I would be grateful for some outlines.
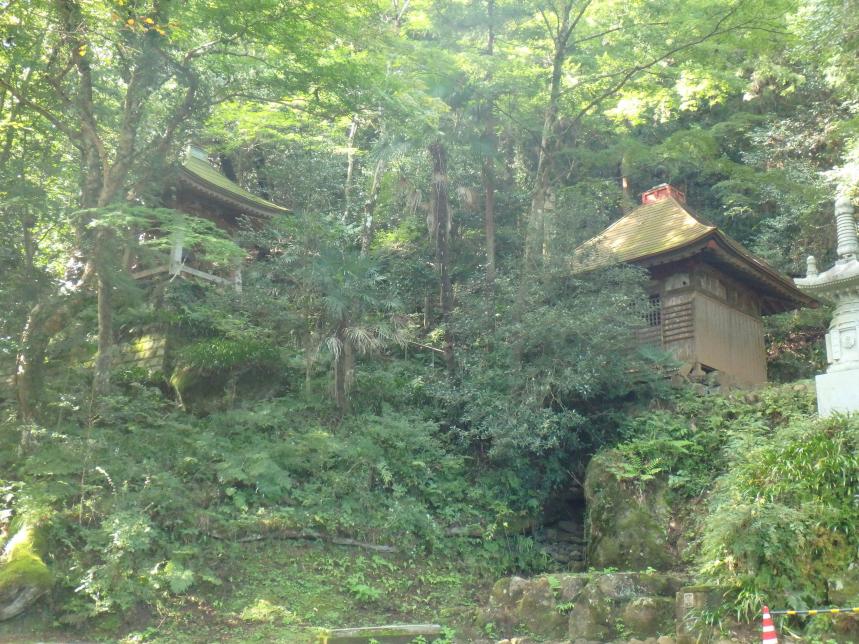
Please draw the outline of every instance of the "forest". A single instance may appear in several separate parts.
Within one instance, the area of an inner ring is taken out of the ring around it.
[[[859,605],[859,422],[852,416],[818,419],[811,378],[825,370],[829,304],[764,316],[768,386],[735,390],[677,377],[678,363],[667,351],[635,342],[648,301],[648,272],[632,263],[575,271],[576,248],[639,205],[641,193],[666,182],[683,193],[690,210],[786,277],[804,277],[809,254],[824,268],[836,262],[835,195],[859,202],[859,1],[850,0],[0,0],[0,641],[235,642],[329,642],[327,629],[405,623],[439,624],[436,642],[495,642],[517,634],[538,641],[636,642],[635,612],[611,597],[596,629],[573,636],[588,589],[615,575],[654,575],[674,590],[707,586],[715,599],[692,612],[697,641],[760,641],[759,609]],[[780,618],[777,627],[806,642],[859,642],[859,615]],[[634,526],[663,522],[651,558],[619,563],[598,553],[598,525],[608,517],[632,550],[649,539]],[[498,583],[522,577],[549,594],[551,619],[499,606]],[[193,166],[209,187],[183,208]],[[206,216],[210,199],[244,214]],[[667,617],[647,635],[676,637]],[[646,519],[616,515],[626,504],[643,510]]]

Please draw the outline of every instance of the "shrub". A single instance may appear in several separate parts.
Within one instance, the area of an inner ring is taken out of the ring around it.
[[[690,510],[697,520],[685,526],[687,542],[691,542],[699,561],[699,572],[705,580],[724,586],[736,611],[747,616],[757,612],[763,603],[780,603],[796,609],[826,602],[827,580],[838,577],[855,558],[859,541],[859,513],[855,504],[859,490],[859,418],[816,419],[813,388],[805,383],[769,387],[757,392],[728,395],[696,396],[681,390],[672,398],[654,403],[657,408],[621,421],[620,434],[625,438],[616,446],[611,468],[617,477],[640,487],[657,476],[666,479],[675,495],[673,510],[677,515]]]
[[[729,469],[718,481],[712,497],[710,511],[704,523],[702,550],[702,572],[713,580],[736,591],[738,611],[750,614],[758,610],[765,599],[771,603],[778,601],[798,609],[825,602],[828,580],[838,576],[855,557],[859,544],[856,496],[859,491],[859,418],[831,418],[826,420],[796,419],[763,438],[738,438]]]
[[[46,551],[55,563],[60,602],[66,611],[63,621],[75,622],[103,612],[127,612],[134,604],[156,604],[218,579],[208,571],[206,551],[222,539],[269,532],[310,530],[330,536],[344,535],[361,541],[394,544],[406,554],[442,546],[448,526],[490,525],[497,516],[509,513],[503,500],[469,468],[466,456],[434,424],[415,416],[386,410],[384,415],[349,415],[338,423],[326,424],[320,410],[301,399],[287,398],[259,401],[201,418],[182,412],[158,390],[130,383],[129,395],[106,398],[95,423],[67,422],[53,431],[28,425],[35,447],[18,458],[14,449],[0,451],[0,468],[12,481],[0,483],[0,495],[9,500],[15,515],[45,516]],[[22,428],[11,422],[0,428],[0,439],[11,446]]]

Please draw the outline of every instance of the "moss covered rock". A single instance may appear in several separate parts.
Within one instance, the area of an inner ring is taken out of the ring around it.
[[[615,573],[594,575],[580,594],[575,598],[568,624],[568,637],[572,640],[578,639],[607,641],[625,634],[637,637],[650,637],[673,630],[674,595],[683,583],[682,577],[669,573],[652,572],[648,573]]]
[[[37,552],[36,541],[36,530],[31,526],[23,525],[7,543],[0,558],[0,621],[14,617],[22,612],[50,589],[52,581],[50,572]]]
[[[615,633],[612,602],[600,593],[596,587],[588,586],[576,600],[568,618],[568,637],[572,640],[582,639],[587,640],[606,641]]]
[[[613,449],[596,455],[587,468],[585,487],[588,511],[588,564],[594,568],[616,568],[628,570],[642,570],[648,568],[659,570],[670,570],[675,560],[669,541],[669,528],[671,520],[671,511],[666,499],[667,485],[657,478],[643,483],[622,476],[623,467],[622,456]]]
[[[543,575],[529,579],[517,577],[504,578],[494,585],[486,609],[480,613],[479,627],[483,630],[489,623],[501,634],[508,636],[529,634],[543,638],[591,641],[608,641],[623,635],[647,638],[673,630],[674,596],[685,580],[678,574],[656,572],[628,573],[566,573]]]
[[[561,637],[567,632],[567,617],[558,608],[558,599],[555,594],[556,585],[549,577],[539,577],[525,589],[518,607],[518,613],[520,621],[527,631],[545,637]]]
[[[480,628],[490,624],[504,634],[521,633],[525,632],[545,638],[563,637],[567,629],[567,617],[562,608],[572,603],[589,581],[588,575],[560,573],[525,579],[518,577],[503,578],[493,586],[487,607],[479,615]]]
[[[523,578],[515,576],[500,579],[494,585],[490,593],[488,604],[478,615],[478,621],[480,628],[490,625],[504,633],[509,633],[520,622],[519,613],[519,606],[525,589],[529,582]]]
[[[630,601],[625,607],[622,614],[622,621],[628,631],[632,632],[639,637],[652,637],[674,630],[673,617],[675,603],[673,599],[666,597],[639,597]]]

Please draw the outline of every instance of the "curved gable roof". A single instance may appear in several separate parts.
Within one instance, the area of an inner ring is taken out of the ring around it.
[[[213,167],[206,159],[203,153],[192,148],[186,155],[179,172],[180,179],[190,187],[241,211],[260,216],[273,216],[289,213],[288,209],[259,197],[248,191],[229,179]]]
[[[696,242],[718,229],[714,226],[702,223],[673,198],[669,197],[660,201],[640,206],[612,224],[600,234],[585,242],[576,249],[575,254],[579,261],[575,261],[576,270],[587,270],[618,262],[634,262],[663,253],[680,249]]]
[[[817,301],[797,288],[791,279],[779,272],[715,226],[702,222],[673,197],[667,197],[658,201],[641,205],[577,248],[574,254],[573,267],[576,272],[583,272],[622,262],[636,263],[646,266],[674,261],[681,258],[700,254],[712,263],[744,280],[762,296],[764,313],[777,313],[804,306],[817,306]]]

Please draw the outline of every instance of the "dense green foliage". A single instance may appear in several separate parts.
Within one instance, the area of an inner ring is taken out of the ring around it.
[[[856,545],[849,509],[855,483],[855,425],[814,423],[806,396],[789,388],[763,392],[757,401],[667,392],[668,357],[633,343],[648,278],[632,266],[574,276],[569,258],[579,244],[630,209],[641,191],[668,180],[687,194],[689,206],[787,274],[800,275],[810,252],[828,266],[835,246],[830,204],[836,189],[854,197],[859,189],[859,112],[857,0],[484,0],[338,1],[14,0],[0,4],[0,534],[16,521],[44,530],[46,560],[56,572],[55,614],[74,625],[143,607],[170,612],[228,584],[242,538],[348,540],[348,547],[396,546],[396,557],[362,560],[308,546],[313,571],[346,571],[337,596],[378,609],[373,615],[408,613],[381,598],[377,578],[393,565],[397,592],[425,591],[442,603],[438,585],[404,579],[462,559],[463,579],[439,582],[457,602],[494,576],[549,566],[528,530],[580,481],[594,452],[618,445],[617,476],[633,485],[665,475],[678,503],[706,499],[709,509],[699,524],[701,572],[737,590],[741,608],[773,592],[798,606],[821,596],[824,581]],[[211,162],[249,191],[291,209],[282,218],[237,222],[232,230],[171,210],[182,149],[192,141],[204,146]],[[828,309],[773,316],[767,323],[771,380],[786,383],[822,369]],[[195,261],[222,276],[243,262],[243,291],[168,275],[134,280],[133,272],[159,263],[179,236]],[[344,616],[333,611],[317,617],[248,592],[229,609],[249,622],[286,620],[301,629]],[[132,364],[128,355],[158,346],[165,351]]]
[[[631,438],[617,446],[622,458],[615,466],[617,477],[642,485],[656,477],[665,478],[676,497],[673,505],[680,516],[685,506],[708,509],[694,520],[687,556],[697,561],[701,576],[722,586],[739,615],[754,615],[764,603],[800,609],[825,604],[834,580],[843,576],[859,547],[859,517],[855,509],[859,487],[859,425],[854,418],[816,419],[812,387],[799,384],[772,388],[753,395],[693,397],[685,394],[664,409],[648,412],[627,422],[623,428]]]
[[[4,481],[5,498],[19,516],[39,517],[55,570],[66,595],[63,620],[72,623],[86,616],[114,610],[127,610],[139,602],[158,604],[194,588],[209,588],[225,583],[212,568],[228,543],[248,537],[276,538],[308,530],[325,538],[343,535],[367,544],[392,544],[404,558],[439,549],[451,556],[459,547],[499,569],[525,570],[541,561],[505,539],[504,523],[516,516],[506,501],[503,489],[483,480],[487,474],[469,470],[468,462],[430,422],[386,409],[384,416],[359,415],[332,426],[319,424],[320,410],[294,399],[277,399],[196,419],[170,405],[158,390],[131,384],[126,395],[112,396],[98,425],[84,428],[67,423],[35,435],[36,449],[24,459],[15,456],[15,432],[4,431],[2,470],[13,471],[27,483]],[[447,537],[452,528],[475,528],[487,537],[485,549]]]
[[[738,436],[732,447],[739,456],[732,462],[728,473],[718,481],[713,497],[711,512],[706,521],[702,549],[705,559],[704,572],[719,582],[739,590],[738,610],[753,613],[766,597],[779,597],[790,607],[809,608],[826,596],[833,581],[844,575],[858,549],[856,495],[859,485],[859,428],[854,420],[837,419],[824,422],[801,419],[770,434]]]

